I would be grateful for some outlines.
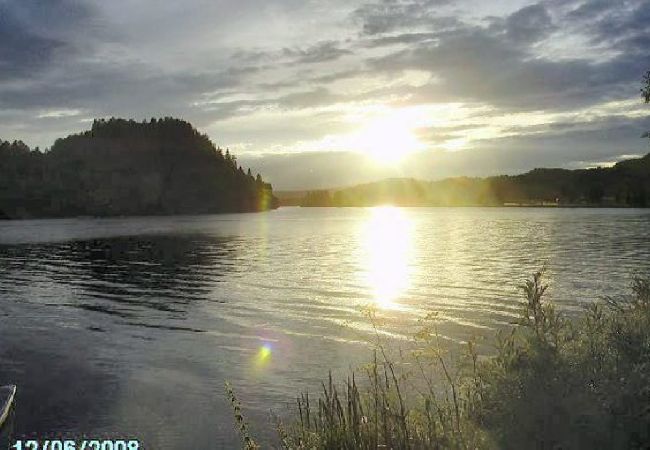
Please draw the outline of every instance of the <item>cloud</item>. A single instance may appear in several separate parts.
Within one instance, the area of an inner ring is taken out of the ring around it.
[[[383,36],[373,37],[367,41],[366,45],[369,47],[383,47],[397,45],[408,45],[434,41],[438,39],[440,35],[438,32],[405,32],[405,33]]]
[[[337,42],[333,41],[325,41],[304,49],[298,48],[285,48],[283,51],[284,55],[289,57],[297,63],[317,63],[330,61],[352,53],[350,50],[341,48],[339,47]]]
[[[639,137],[647,120],[642,119],[626,120],[602,120],[597,126],[590,125],[585,127],[575,124],[573,129],[552,130],[548,133],[542,133],[531,136],[513,136],[506,138],[477,144],[481,151],[476,154],[499,156],[497,167],[491,167],[491,172],[497,173],[498,167],[510,166],[509,172],[532,167],[568,167],[575,168],[593,166],[601,162],[619,160],[621,155],[641,155],[647,153],[648,149],[647,143]],[[477,164],[489,163],[477,158]]]
[[[0,81],[22,77],[32,77],[38,72],[48,67],[57,53],[71,49],[66,43],[55,37],[47,36],[37,24],[44,21],[44,17],[33,2],[27,1],[23,2],[0,2]],[[52,12],[57,9],[56,4],[61,7],[63,2],[55,2],[45,8]]]
[[[572,164],[640,150],[637,116],[629,114],[629,106],[618,105],[619,117],[595,122],[588,112],[614,100],[635,99],[650,57],[650,3],[642,0],[558,0],[490,2],[475,0],[393,0],[310,2],[295,0],[253,0],[238,3],[225,0],[188,0],[184,3],[150,0],[101,2],[94,0],[0,0],[0,135],[6,139],[22,138],[31,144],[50,146],[55,137],[84,129],[91,117],[121,116],[139,119],[165,115],[183,117],[205,131],[220,145],[242,149],[242,156],[264,153],[265,169],[280,184],[298,184],[291,171],[300,166],[319,174],[318,183],[328,179],[354,183],[356,156],[335,156],[331,153],[273,157],[267,154],[327,147],[328,137],[349,133],[368,125],[373,109],[440,106],[436,111],[460,105],[485,116],[482,122],[472,115],[445,124],[416,130],[437,157],[418,163],[405,167],[413,173],[431,176],[463,169],[451,161],[470,161],[472,154],[487,160],[490,152],[516,162],[499,161],[505,167],[523,167],[524,161],[537,161],[531,148],[550,156],[541,159],[550,164]],[[437,151],[447,140],[470,137],[466,155],[445,156]],[[514,114],[533,112],[542,117],[533,124],[503,124]],[[389,172],[363,165],[368,174],[355,176],[365,180]],[[542,146],[561,145],[573,150],[564,152],[544,150]],[[610,141],[602,135],[600,126],[616,138]],[[428,160],[441,162],[440,169],[426,164]],[[576,117],[556,119],[565,113]]]
[[[650,55],[650,46],[643,50],[643,55],[634,52],[621,54],[609,60],[601,61],[584,58],[558,59],[536,55],[529,45],[549,35],[555,29],[547,12],[538,4],[518,11],[505,19],[503,26],[469,26],[439,35],[437,39],[419,43],[371,61],[373,69],[388,71],[401,71],[407,68],[428,71],[432,74],[432,84],[413,91],[413,102],[464,101],[482,102],[509,109],[562,109],[594,104],[614,98],[629,97],[636,92],[638,80]]]
[[[505,25],[508,37],[515,42],[527,42],[525,43],[535,42],[547,36],[556,29],[551,17],[546,8],[541,4],[535,4],[523,8],[510,15],[505,21]]]
[[[596,39],[607,39],[613,37],[620,37],[645,31],[648,29],[647,21],[650,8],[645,0],[621,0],[615,3],[605,0],[587,0],[579,3],[573,0],[572,5],[579,5],[567,13],[568,20],[587,25]]]
[[[575,1],[571,2],[567,2],[570,6],[572,8],[567,15],[570,20],[593,20],[602,14],[611,12],[612,6],[612,2],[609,0],[589,0],[579,2]]]
[[[362,26],[363,33],[370,35],[382,34],[406,28],[410,29],[422,26],[429,28],[448,28],[458,24],[458,20],[452,16],[441,17],[437,14],[440,7],[449,4],[451,0],[383,0],[378,2],[364,4],[354,11],[354,17]]]

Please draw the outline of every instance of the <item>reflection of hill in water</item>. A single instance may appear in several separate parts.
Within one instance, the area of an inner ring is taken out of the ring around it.
[[[241,241],[204,235],[155,235],[109,238],[55,243],[0,246],[0,383],[15,382],[19,385],[13,438],[79,438],[81,432],[95,435],[112,430],[121,438],[130,435],[146,440],[167,435],[156,423],[168,414],[178,414],[175,406],[187,400],[181,397],[171,404],[159,389],[159,383],[167,376],[193,376],[184,357],[196,344],[202,325],[195,320],[201,316],[201,302],[223,303],[223,294],[218,286],[226,275],[234,273],[241,248]],[[206,399],[206,404],[196,405],[204,410],[213,406]],[[180,434],[180,429],[170,429],[171,435]],[[181,333],[160,334],[161,330]],[[131,402],[132,395],[139,400]]]
[[[52,341],[48,342],[44,337],[28,337],[33,345],[27,347],[15,343],[23,341],[18,334],[11,335],[15,342],[5,340],[0,353],[0,381],[18,383],[18,390],[16,399],[15,418],[12,424],[13,439],[21,438],[44,439],[44,436],[68,436],[75,439],[75,430],[91,430],[106,420],[106,416],[110,413],[111,398],[119,391],[120,387],[115,377],[90,361],[95,356],[92,349],[83,345],[72,345],[68,343],[70,335],[58,332],[48,333],[48,337],[69,348],[74,348],[74,352],[61,352],[51,346]],[[87,339],[77,339],[78,343],[88,343]],[[71,336],[80,337],[77,333]],[[25,335],[29,334],[27,329]]]
[[[151,313],[165,313],[184,316],[189,304],[196,301],[221,301],[210,299],[210,292],[225,274],[236,270],[235,263],[237,248],[233,241],[205,236],[165,236],[125,237],[23,246],[0,247],[0,269],[3,273],[3,278],[0,282],[0,293],[6,293],[40,283],[55,282],[57,289],[66,288],[66,294],[44,291],[45,295],[33,300],[57,306],[66,306],[103,313],[125,319],[144,318]]]

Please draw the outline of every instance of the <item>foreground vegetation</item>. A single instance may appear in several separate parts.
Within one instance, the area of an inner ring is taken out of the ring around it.
[[[170,118],[140,122],[120,119],[96,120],[90,130],[57,140],[48,151],[42,152],[37,148],[32,150],[22,142],[0,142],[0,218],[35,218],[39,217],[180,214],[256,211],[269,209],[277,205],[270,185],[242,168],[230,152],[216,148],[206,135],[201,134],[185,121]]]
[[[304,394],[298,398],[295,416],[286,423],[278,421],[280,447],[288,449],[525,449],[641,449],[650,446],[650,279],[640,277],[633,282],[631,294],[592,304],[575,320],[566,319],[545,299],[546,289],[541,271],[523,285],[525,296],[520,319],[512,329],[499,332],[495,338],[495,353],[489,357],[479,357],[474,342],[469,342],[464,357],[451,361],[438,344],[434,317],[427,317],[417,335],[417,347],[411,354],[393,358],[382,343],[378,341],[374,361],[341,384],[335,383],[330,375],[317,398]],[[250,436],[234,393],[228,388],[246,448],[258,448]]]

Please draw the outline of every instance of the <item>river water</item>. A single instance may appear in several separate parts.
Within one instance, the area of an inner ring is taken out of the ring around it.
[[[441,334],[452,345],[512,323],[520,308],[520,283],[546,263],[551,298],[569,315],[585,304],[625,292],[634,275],[650,272],[650,211],[627,209],[441,208],[284,208],[266,213],[234,215],[14,221],[0,223],[0,383],[19,384],[14,430],[15,437],[138,439],[149,449],[211,449],[236,447],[239,443],[222,384],[231,380],[249,417],[253,434],[264,442],[272,438],[271,410],[282,415],[300,390],[317,391],[329,368],[341,374],[369,359],[372,329],[362,310],[371,305],[382,319],[380,332],[398,345],[417,329],[417,320],[430,312],[437,312]]]

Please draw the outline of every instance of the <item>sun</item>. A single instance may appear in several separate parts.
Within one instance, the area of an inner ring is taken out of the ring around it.
[[[418,124],[408,112],[400,111],[392,111],[384,115],[370,120],[356,133],[351,136],[350,146],[356,150],[368,156],[375,162],[386,165],[394,164],[402,160],[409,155],[425,147],[416,137],[415,130]]]

